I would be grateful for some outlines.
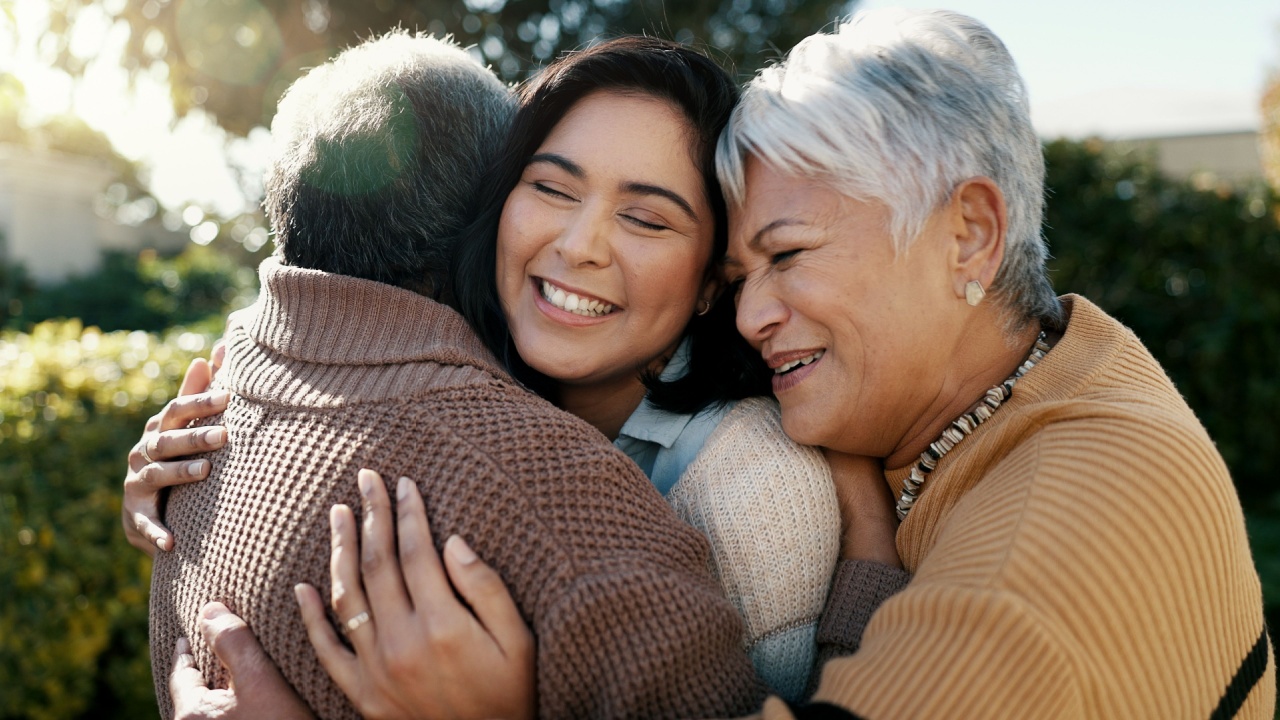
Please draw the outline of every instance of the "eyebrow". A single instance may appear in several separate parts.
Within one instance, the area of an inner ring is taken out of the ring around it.
[[[665,198],[675,204],[691,220],[695,222],[700,221],[691,204],[679,194],[669,189],[651,184],[635,182],[626,182],[620,187],[625,193],[654,196]],[[528,162],[529,166],[536,163],[547,163],[557,166],[576,178],[581,179],[586,178],[586,171],[579,165],[564,156],[554,153],[540,153],[532,156]]]
[[[553,153],[540,153],[532,156],[526,164],[531,165],[537,163],[549,163],[561,168],[576,178],[581,179],[585,177],[586,173],[583,168],[567,158],[561,155]]]
[[[629,182],[622,185],[623,191],[631,194],[648,195],[662,197],[677,205],[692,221],[698,222],[699,220],[690,203],[677,193],[669,189],[658,186],[643,183]]]
[[[747,243],[749,249],[756,252],[761,252],[761,246],[764,236],[773,231],[783,227],[802,225],[806,225],[806,222],[797,218],[780,218],[769,223],[756,232]],[[741,266],[742,262],[730,255],[726,255],[723,262],[725,266]]]

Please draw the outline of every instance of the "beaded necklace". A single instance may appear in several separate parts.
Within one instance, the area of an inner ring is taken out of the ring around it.
[[[947,427],[938,438],[924,451],[904,482],[903,490],[896,506],[897,515],[900,521],[905,519],[917,498],[922,486],[941,458],[990,417],[1011,396],[1016,382],[1041,360],[1050,349],[1046,339],[1046,334],[1042,331],[1037,338],[1027,358],[1008,379],[988,390],[979,402]]]

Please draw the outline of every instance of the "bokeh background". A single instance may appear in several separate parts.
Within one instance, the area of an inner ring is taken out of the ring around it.
[[[293,78],[360,39],[396,26],[453,35],[510,82],[522,80],[559,53],[618,33],[643,32],[697,44],[742,78],[855,6],[942,5],[982,18],[1004,37],[1027,78],[1050,172],[1047,226],[1056,288],[1085,294],[1131,326],[1159,358],[1217,442],[1239,489],[1273,630],[1280,620],[1280,410],[1280,85],[1276,73],[1280,8],[1261,0],[1214,4],[1121,0],[1060,3],[779,0],[298,0],[0,0],[0,718],[133,718],[155,712],[146,641],[150,561],[126,544],[118,524],[125,457],[146,419],[170,397],[189,358],[207,353],[227,311],[251,302],[256,290],[255,266],[273,247],[259,207],[262,156],[275,103]]]

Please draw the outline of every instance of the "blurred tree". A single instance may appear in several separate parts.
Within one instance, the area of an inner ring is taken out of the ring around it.
[[[726,66],[750,72],[852,7],[856,0],[644,0],[50,0],[51,19],[47,41],[56,52],[58,65],[74,75],[80,74],[89,60],[72,52],[72,31],[82,13],[91,6],[130,28],[124,63],[131,76],[153,71],[169,78],[174,106],[179,116],[202,106],[227,131],[243,136],[255,126],[268,124],[282,91],[303,72],[362,39],[398,26],[439,35],[452,34],[461,44],[472,46],[506,81],[520,80],[563,50],[584,46],[602,37],[624,33],[644,33],[705,45]]]
[[[1100,142],[1055,141],[1046,145],[1048,198],[1045,231],[1055,258],[1049,264],[1057,291],[1082,293],[1134,330],[1164,367],[1217,444],[1247,505],[1266,502],[1277,492],[1273,473],[1280,464],[1280,444],[1276,443],[1275,409],[1280,403],[1280,379],[1273,369],[1280,352],[1280,336],[1275,331],[1280,312],[1280,232],[1278,197],[1264,185],[1202,189],[1189,182],[1161,176],[1148,158],[1106,150]]]
[[[1260,134],[1260,142],[1264,172],[1272,187],[1280,193],[1280,72],[1273,72],[1264,90],[1260,104],[1262,123]]]
[[[26,134],[20,123],[20,112],[26,101],[25,88],[17,78],[10,74],[2,74],[0,78],[0,143],[9,142],[18,143],[25,142]]]

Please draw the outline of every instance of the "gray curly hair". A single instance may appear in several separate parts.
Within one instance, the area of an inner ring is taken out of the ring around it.
[[[288,89],[272,123],[272,146],[265,177],[265,206],[283,262],[290,265],[375,280],[438,296],[445,293],[453,240],[468,221],[471,203],[482,173],[505,138],[514,108],[513,96],[495,75],[450,40],[395,31],[342,52],[334,60],[313,69]]]

